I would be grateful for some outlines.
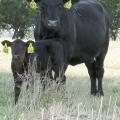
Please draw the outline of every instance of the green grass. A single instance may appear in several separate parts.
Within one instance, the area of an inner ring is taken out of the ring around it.
[[[29,96],[27,95],[31,93],[28,91],[26,91],[26,82],[24,82],[18,104],[15,107],[14,102],[14,86],[13,79],[10,68],[10,60],[7,58],[12,58],[8,55],[1,54],[2,58],[0,58],[0,64],[2,67],[0,74],[0,120],[120,120],[120,56],[120,42],[111,42],[110,45],[109,51],[105,61],[105,73],[103,83],[104,90],[105,96],[101,98],[97,96],[91,96],[90,93],[90,82],[88,74],[85,66],[83,65],[79,65],[75,67],[71,67],[70,65],[66,73],[67,78],[66,87],[64,86],[62,90],[58,92],[56,91],[54,83],[51,88],[47,88],[46,92],[44,94],[40,91],[39,93],[38,87],[39,89],[39,85],[38,82],[35,86],[35,92],[31,95]],[[6,69],[4,65],[8,67]]]

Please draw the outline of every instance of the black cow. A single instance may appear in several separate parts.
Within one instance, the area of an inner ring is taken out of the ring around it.
[[[41,40],[35,43],[35,51],[37,63],[37,73],[40,73],[41,75],[41,77],[47,75],[49,77],[51,77],[51,81],[53,78],[58,84],[58,82],[63,84],[65,82],[64,78],[65,80],[64,71],[65,73],[64,68],[64,63],[65,59],[63,45],[59,42],[54,39],[50,39],[52,40]],[[45,87],[44,79],[42,85],[43,85],[43,89],[44,91]],[[54,71],[55,73],[53,77],[51,71]],[[58,81],[59,77],[61,81]]]
[[[25,71],[28,72],[29,65],[32,65],[34,58],[34,54],[32,53],[27,53],[27,49],[30,43],[34,44],[32,43],[35,43],[33,41],[23,42],[22,40],[18,39],[12,42],[8,41],[9,40],[5,40],[2,42],[2,46],[3,45],[7,44],[8,47],[11,47],[12,54],[12,58],[11,67],[13,74],[15,86],[14,88],[15,94],[15,104],[17,103],[19,95],[21,90],[21,86],[23,81],[20,77],[19,75],[25,73]]]
[[[102,86],[102,82],[104,71],[104,60],[108,49],[109,39],[109,18],[106,11],[105,10],[101,4],[96,0],[80,0],[80,2],[76,2],[72,7],[73,8],[69,9],[64,8],[64,4],[69,0],[35,0],[36,3],[40,4],[40,14],[41,12],[35,31],[35,40],[38,41],[41,39],[56,38],[60,38],[61,41],[58,41],[63,45],[65,50],[65,54],[67,57],[67,61],[65,64],[66,68],[68,64],[72,65],[76,65],[81,63],[85,63],[86,66],[91,80],[91,94],[95,96],[97,92],[100,95],[104,95]],[[98,78],[98,89],[96,86],[96,81]]]

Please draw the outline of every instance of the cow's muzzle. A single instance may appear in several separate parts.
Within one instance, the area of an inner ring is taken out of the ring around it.
[[[48,27],[53,28],[57,27],[58,24],[58,20],[48,20],[48,25],[47,23]]]
[[[22,63],[24,59],[25,58],[19,55],[13,55],[13,59],[12,57],[13,62],[18,63]]]
[[[18,55],[13,55],[13,59],[16,60],[20,60],[20,56]]]

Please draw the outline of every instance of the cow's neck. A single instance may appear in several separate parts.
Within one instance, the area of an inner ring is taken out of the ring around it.
[[[73,32],[74,26],[74,22],[75,24],[74,19],[74,14],[72,9],[65,9],[64,12],[63,16],[62,14],[61,23],[61,27],[60,31],[61,35],[63,38],[67,36],[68,37],[72,35],[71,33],[75,33]]]
[[[60,37],[59,33],[52,30],[49,30],[44,27],[43,26],[44,29],[42,35],[42,39],[49,39],[56,38]]]

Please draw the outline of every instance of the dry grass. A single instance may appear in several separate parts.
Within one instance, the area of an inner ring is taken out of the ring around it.
[[[66,90],[63,89],[59,92],[57,92],[55,88],[55,84],[53,84],[51,88],[48,88],[44,94],[38,90],[39,86],[38,81],[36,80],[35,91],[32,95],[33,96],[28,97],[29,92],[27,92],[25,87],[26,83],[23,84],[22,92],[20,96],[19,103],[15,106],[14,107],[13,100],[13,87],[14,85],[10,67],[10,63],[11,57],[10,53],[7,55],[0,52],[0,120],[120,120],[120,42],[110,42],[110,46],[109,51],[106,57],[105,64],[105,70],[104,83],[103,83],[105,95],[103,98],[95,97],[91,96],[89,93],[90,89],[90,85],[89,76],[88,76],[86,67],[82,64],[74,67],[70,66],[69,67],[66,73],[67,77]],[[34,79],[38,79],[37,78],[36,75],[34,75]]]

